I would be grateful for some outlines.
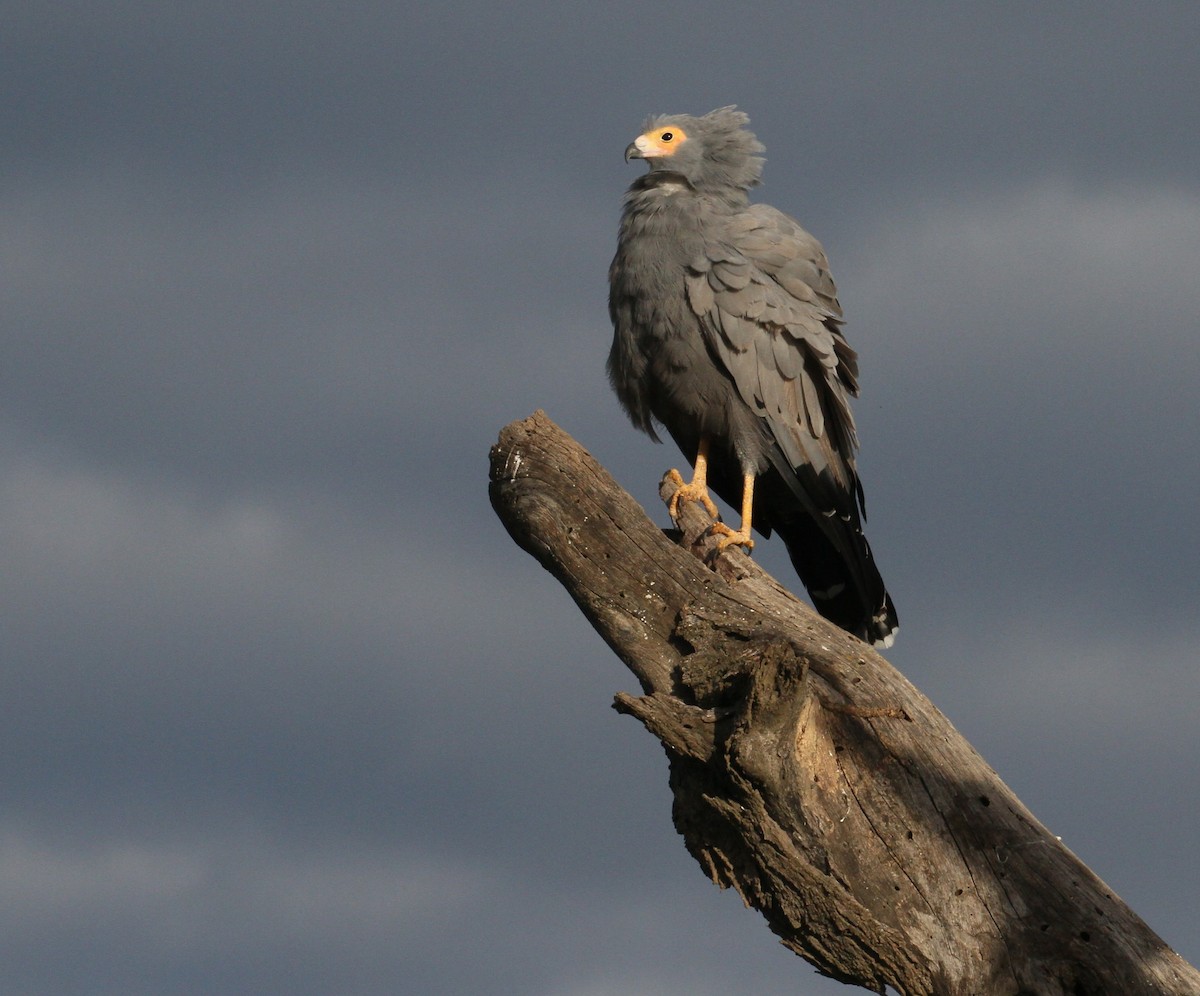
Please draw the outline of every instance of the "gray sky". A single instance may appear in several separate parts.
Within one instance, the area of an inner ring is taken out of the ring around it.
[[[606,283],[621,195],[640,167],[621,158],[646,115],[740,104],[768,149],[762,198],[798,217],[828,249],[863,372],[858,414],[871,540],[903,621],[891,659],[940,706],[1038,816],[1188,960],[1200,961],[1197,751],[1200,360],[1200,119],[1194,94],[1200,11],[1194,4],[742,4],[547,4],[89,3],[7,4],[0,41],[0,290],[0,750],[0,990],[27,994],[468,992],[544,996],[846,992],[779,946],[758,915],[708,884],[672,829],[665,760],[656,741],[608,703],[635,684],[549,577],[511,543],[486,504],[487,450],[504,423],[544,406],[665,524],[656,481],[680,456],[633,432],[607,389]],[[796,582],[779,544],[760,543],[754,555],[791,586]]]

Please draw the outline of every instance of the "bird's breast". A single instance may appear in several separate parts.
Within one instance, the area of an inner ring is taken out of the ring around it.
[[[701,228],[693,214],[683,202],[687,197],[661,193],[661,186],[652,191],[653,196],[628,205],[622,220],[618,249],[618,276],[623,290],[634,297],[645,300],[668,299],[685,294],[685,277],[688,263],[703,253],[704,240]]]

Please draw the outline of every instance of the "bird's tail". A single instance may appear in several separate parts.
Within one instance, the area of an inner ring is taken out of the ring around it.
[[[845,630],[880,648],[891,647],[898,627],[898,616],[877,567],[857,516],[846,519],[837,514],[819,523],[808,515],[780,516],[776,514],[772,524],[786,545],[793,564],[819,613]]]

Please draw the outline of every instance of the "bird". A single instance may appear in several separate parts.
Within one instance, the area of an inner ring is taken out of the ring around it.
[[[656,427],[663,427],[694,466],[690,481],[674,469],[668,474],[678,487],[668,506],[676,523],[682,501],[700,501],[712,518],[719,549],[753,546],[752,529],[766,537],[778,532],[817,611],[841,628],[880,648],[892,645],[899,621],[863,531],[866,502],[854,459],[859,442],[849,400],[858,394],[858,356],[842,334],[843,314],[823,247],[797,221],[770,205],[750,202],[749,190],[761,181],[764,147],[749,128],[749,116],[732,105],[701,115],[653,115],[625,151],[625,160],[643,160],[649,168],[632,183],[624,197],[616,252],[609,269],[609,309],[614,333],[606,370],[620,405],[636,427],[660,442]],[[742,514],[738,530],[721,522],[709,489]]]

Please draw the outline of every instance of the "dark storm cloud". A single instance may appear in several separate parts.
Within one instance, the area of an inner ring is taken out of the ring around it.
[[[397,197],[394,190],[345,185],[323,174],[225,200],[179,203],[161,179],[106,176],[84,180],[61,178],[23,191],[8,203],[10,245],[22,247],[7,275],[12,332],[3,343],[2,408],[14,424],[27,423],[92,455],[198,475],[203,488],[251,488],[265,477],[302,473],[304,487],[341,485],[363,497],[385,490],[397,501],[396,465],[432,461],[467,429],[516,416],[548,398],[531,384],[574,375],[571,350],[555,353],[552,341],[584,343],[602,324],[602,294],[586,285],[587,261],[602,269],[606,244],[598,220],[583,243],[552,224],[540,233],[539,252],[551,251],[552,298],[535,312],[528,305],[528,289],[536,284],[528,251],[497,256],[495,246],[526,241],[513,194],[499,201],[466,194],[448,211]],[[550,190],[540,202],[557,219],[570,209],[566,196]],[[597,307],[591,329],[581,324],[572,302],[590,296]],[[472,363],[463,347],[504,359],[505,363]],[[602,381],[594,380],[592,398],[605,397]],[[596,342],[592,356],[602,363],[602,343]]]
[[[549,138],[565,163],[595,162],[596,145],[576,142],[581,126],[630,127],[620,115],[669,109],[700,111],[712,104],[782,91],[784,99],[758,100],[752,111],[789,163],[831,157],[830,172],[869,172],[872,188],[892,189],[889,179],[940,183],[970,167],[971,177],[1069,166],[1076,176],[1124,172],[1134,163],[1147,175],[1194,177],[1197,156],[1186,78],[1200,31],[1187,8],[1096,4],[1072,16],[1036,6],[929,4],[884,11],[871,4],[756,5],[742,9],[732,32],[723,4],[696,3],[682,23],[673,7],[628,3],[581,9],[565,20],[549,5],[360,5],[346,12],[314,4],[255,4],[173,8],[136,3],[100,10],[87,3],[24,8],[8,20],[3,64],[14,89],[30,99],[6,105],[7,132],[19,139],[7,152],[17,162],[79,153],[144,156],[176,166],[225,164],[233,169],[299,160],[349,160],[377,170],[399,160],[461,177],[484,151],[490,163],[521,162]]]
[[[933,203],[891,218],[884,232],[868,233],[851,263],[867,259],[867,271],[850,275],[864,310],[851,312],[862,332],[869,397],[863,420],[869,426],[879,407],[892,407],[909,426],[935,426],[937,431],[916,456],[914,484],[935,476],[948,488],[946,507],[971,511],[968,529],[988,531],[989,540],[960,548],[971,558],[987,549],[1017,552],[1008,583],[1045,602],[1082,609],[1081,598],[1098,605],[1096,584],[1127,586],[1118,602],[1152,618],[1180,615],[1198,535],[1187,527],[1189,495],[1198,486],[1195,463],[1183,456],[1192,449],[1200,362],[1190,342],[1200,299],[1190,267],[1200,255],[1200,200],[1190,191],[1128,187],[1115,190],[1040,188],[975,202]],[[868,458],[902,451],[895,424],[868,431]],[[1131,513],[1139,517],[1138,544],[1130,543],[1123,523]],[[935,512],[914,496],[899,506]],[[963,527],[964,518],[934,528]]]
[[[840,992],[778,946],[757,917],[705,882],[671,830],[662,751],[640,728],[608,710],[612,692],[634,685],[549,577],[511,544],[485,502],[485,454],[501,425],[542,405],[664,521],[655,482],[680,457],[626,426],[604,382],[605,286],[620,194],[636,173],[620,156],[645,114],[741,103],[769,150],[763,198],[800,217],[828,247],[864,375],[859,417],[872,540],[904,620],[894,660],[931,694],[1037,813],[1187,957],[1200,957],[1186,829],[1199,780],[1184,705],[1197,693],[1191,498],[1196,489],[1199,158],[1191,82],[1200,18],[1186,6],[1091,5],[1085,15],[1029,6],[756,5],[730,18],[723,5],[559,7],[213,4],[191,9],[132,4],[28,6],[6,18],[0,73],[16,99],[1,106],[0,281],[0,532],[5,781],[0,887],[7,915],[0,988],[32,993],[157,991],[718,993],[754,977],[761,992]],[[754,555],[790,584],[786,555],[765,542]]]

